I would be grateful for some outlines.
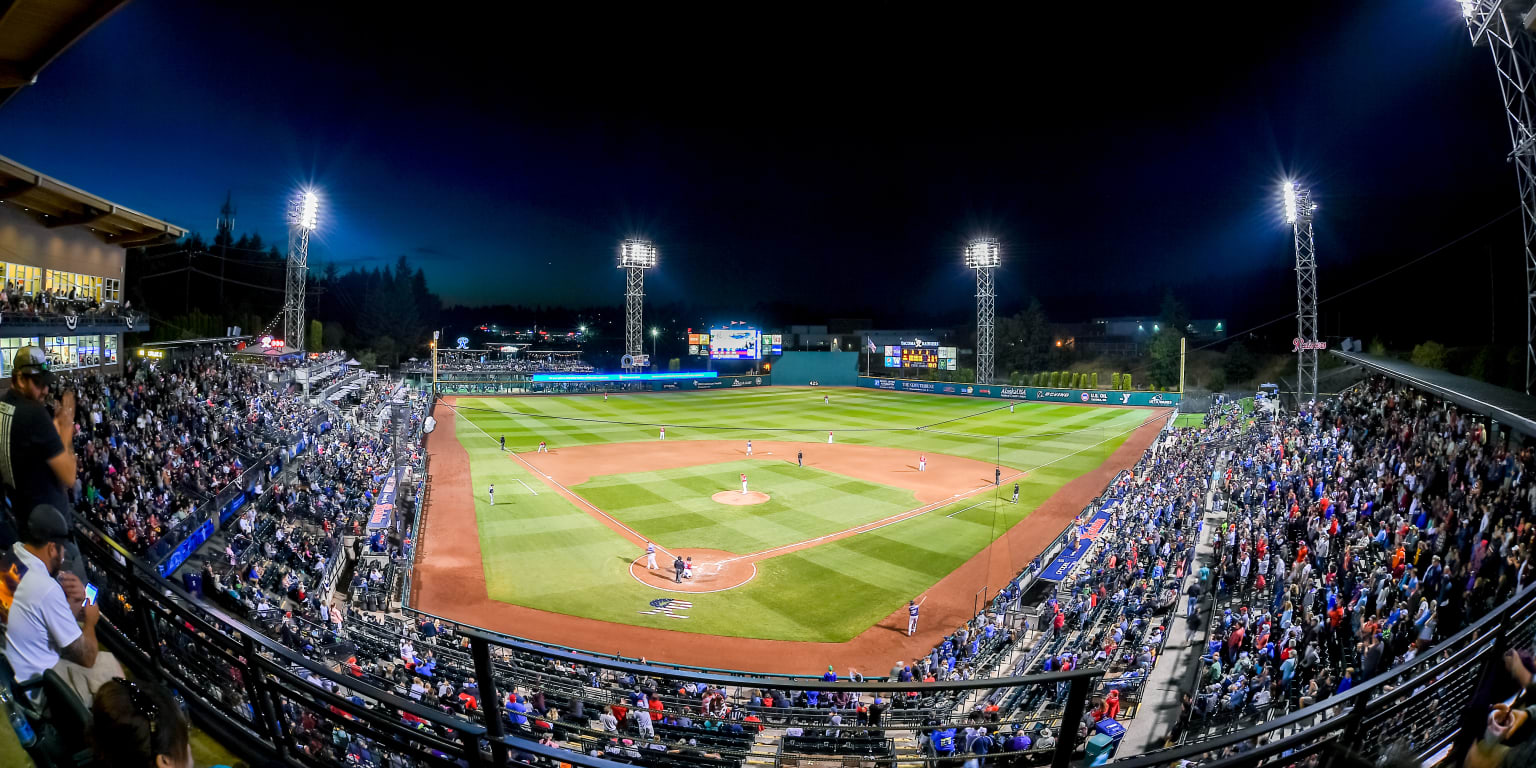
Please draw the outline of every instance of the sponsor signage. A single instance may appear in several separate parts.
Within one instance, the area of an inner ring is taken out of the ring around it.
[[[858,387],[895,391],[918,392],[1012,400],[1114,406],[1163,407],[1176,407],[1182,398],[1179,393],[1022,387],[989,385],[985,386],[861,376],[858,380]]]
[[[1061,582],[1068,576],[1073,566],[1080,562],[1087,553],[1093,542],[1110,523],[1109,509],[1112,502],[1104,505],[1089,521],[1080,533],[1079,540],[1075,547],[1063,550],[1041,573],[1039,578],[1046,581]]]
[[[1293,352],[1298,352],[1304,350],[1327,350],[1327,341],[1304,341],[1298,337],[1293,339]]]
[[[396,476],[392,471],[378,495],[378,501],[374,505],[367,525],[368,529],[388,528],[395,505],[396,487]]]

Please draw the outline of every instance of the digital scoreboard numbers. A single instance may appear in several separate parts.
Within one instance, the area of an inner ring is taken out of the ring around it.
[[[897,345],[888,345],[884,347],[884,355],[885,367],[943,370],[956,370],[956,347],[939,347],[939,342],[933,341],[918,340],[904,341]]]
[[[938,367],[938,350],[934,348],[903,347],[901,351],[901,367],[918,368],[926,368],[930,369]]]

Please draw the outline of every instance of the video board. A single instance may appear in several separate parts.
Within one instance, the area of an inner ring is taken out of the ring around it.
[[[725,328],[723,329],[711,329],[710,338],[710,358],[722,360],[761,360],[761,346],[762,334],[757,329]]]
[[[709,353],[710,336],[706,333],[692,333],[690,328],[690,332],[687,334],[688,340],[688,355],[705,355]]]
[[[956,355],[956,347],[941,347],[937,341],[926,341],[920,340],[902,341],[896,345],[885,345],[884,350],[884,363],[886,368],[908,368],[957,371]]]

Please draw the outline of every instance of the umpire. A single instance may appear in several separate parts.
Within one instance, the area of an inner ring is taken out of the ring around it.
[[[76,481],[77,463],[72,444],[74,425],[75,399],[73,391],[61,392],[56,406],[47,403],[58,387],[45,351],[38,346],[27,346],[16,350],[9,388],[0,398],[0,482],[9,501],[14,529],[0,532],[0,537],[14,540],[25,531],[29,512],[44,505],[62,511],[71,532],[74,527],[73,507],[66,492]],[[84,573],[77,544],[70,540],[66,545],[63,569],[79,574]]]

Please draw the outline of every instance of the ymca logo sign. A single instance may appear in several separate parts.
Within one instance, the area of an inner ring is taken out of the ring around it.
[[[1121,404],[1128,404],[1130,401],[1132,396],[1131,393],[1120,393],[1120,400]]]

